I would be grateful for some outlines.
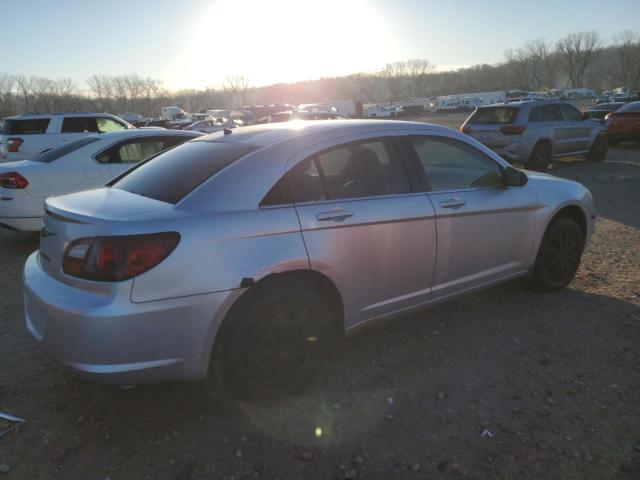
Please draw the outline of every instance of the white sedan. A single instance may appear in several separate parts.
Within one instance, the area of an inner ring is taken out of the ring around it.
[[[0,165],[0,225],[19,230],[36,231],[40,229],[44,203],[47,197],[88,189],[101,186],[131,167],[159,152],[185,142],[203,134],[196,132],[148,128],[150,129],[133,129],[87,136],[27,160],[4,163]]]

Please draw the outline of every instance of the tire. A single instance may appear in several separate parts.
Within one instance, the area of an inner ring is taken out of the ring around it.
[[[298,281],[286,279],[273,279],[252,288],[256,289],[248,292],[248,296],[225,320],[213,360],[216,364],[213,369],[224,383],[239,397],[248,400],[265,400],[288,396],[298,392],[308,385],[320,369],[333,342],[329,311],[319,296]]]
[[[545,142],[541,142],[536,145],[528,161],[526,162],[525,167],[530,170],[543,171],[547,170],[549,165],[551,162],[551,147],[549,143]]]
[[[608,151],[609,143],[607,138],[603,135],[599,135],[594,142],[586,156],[588,161],[597,162],[603,161],[606,157]]]
[[[561,289],[571,282],[574,277],[579,265],[584,247],[584,237],[576,221],[568,217],[559,217],[551,222],[545,233],[537,255],[531,280],[532,284],[540,289],[549,291]]]
[[[619,140],[609,140],[608,142],[610,146],[617,147],[619,144],[620,143]]]

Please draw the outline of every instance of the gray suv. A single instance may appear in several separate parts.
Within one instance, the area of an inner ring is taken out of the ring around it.
[[[526,168],[534,170],[545,170],[553,159],[562,156],[585,155],[589,161],[600,161],[605,158],[608,148],[608,144],[603,124],[584,115],[569,103],[543,100],[544,101],[519,101],[478,107],[461,127],[461,131],[471,136],[493,150],[508,161],[522,163]]]

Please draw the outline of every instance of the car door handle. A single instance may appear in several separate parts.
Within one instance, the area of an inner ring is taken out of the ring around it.
[[[317,221],[331,221],[329,220],[337,221],[341,221],[354,215],[350,212],[341,208],[337,208],[329,211],[320,212],[316,214]]]
[[[454,197],[448,200],[440,202],[440,206],[443,208],[450,208],[457,209],[465,205],[466,203],[465,201],[459,198]]]

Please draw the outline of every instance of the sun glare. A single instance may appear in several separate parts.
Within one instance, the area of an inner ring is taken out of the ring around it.
[[[376,69],[389,60],[392,46],[383,19],[366,0],[326,0],[315,2],[292,0],[248,0],[241,2],[219,0],[212,4],[203,14],[186,45],[182,68],[175,73],[177,82],[183,87],[198,88],[221,85],[226,77],[240,75],[247,77],[254,86],[280,82],[291,82]]]

